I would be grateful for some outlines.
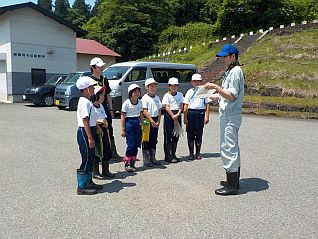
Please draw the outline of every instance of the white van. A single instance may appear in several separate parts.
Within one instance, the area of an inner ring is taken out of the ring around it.
[[[168,82],[169,78],[174,77],[178,78],[180,83],[178,91],[182,92],[184,95],[191,86],[191,76],[195,73],[197,73],[197,66],[190,64],[167,63],[159,62],[124,62],[109,66],[104,72],[103,75],[109,80],[109,84],[112,91],[110,94],[112,98],[113,102],[113,107],[115,111],[120,111],[123,100],[124,102],[128,97],[128,92],[127,92],[129,85],[133,83],[138,84],[141,88],[141,92],[143,96],[146,92],[145,85],[145,80],[149,78],[154,78],[158,83],[157,94],[161,100],[164,94],[168,91]]]

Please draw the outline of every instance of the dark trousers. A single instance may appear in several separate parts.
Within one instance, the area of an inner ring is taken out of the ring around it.
[[[125,120],[126,138],[126,142],[127,146],[126,151],[126,156],[129,157],[133,156],[137,156],[138,151],[138,147],[140,147],[141,143],[141,132],[140,119],[137,117],[127,117]]]
[[[168,113],[169,112],[165,112],[164,115],[164,143],[167,144],[171,144],[172,142],[177,143],[179,139],[179,137],[177,137],[173,136],[172,132],[174,128],[174,122],[172,118]],[[182,124],[181,123],[181,114],[178,118],[178,121],[181,127]],[[178,113],[178,110],[174,110],[176,111],[172,111],[173,113],[174,114]]]
[[[158,140],[157,141],[158,135],[158,128],[153,128],[150,124],[150,128],[149,141],[147,142],[143,142],[142,147],[143,150],[149,150],[156,149],[156,147]],[[158,121],[158,117],[152,117],[152,119],[156,122]]]
[[[192,143],[194,142],[197,144],[201,144],[202,142],[203,129],[204,125],[205,110],[198,110],[190,109],[188,110],[187,119],[188,119],[187,132],[188,143]]]
[[[108,111],[108,107],[107,104],[103,104],[103,106],[105,110],[106,116],[107,114],[108,129],[110,140],[112,140],[113,142],[114,138],[113,130],[112,121],[112,117],[109,110]]]
[[[91,172],[94,164],[95,154],[95,148],[89,148],[88,138],[86,133],[84,127],[79,127],[77,131],[77,140],[79,148],[80,154],[81,154],[82,162],[79,169],[87,172]],[[94,126],[92,127],[90,127],[92,135],[95,141],[96,135],[96,127]]]
[[[103,135],[102,139],[103,143],[103,158],[95,157],[95,164],[99,163],[101,161],[108,161],[112,158],[111,145],[110,138],[108,134],[109,134],[108,130],[106,128],[102,127],[99,127],[102,129]]]

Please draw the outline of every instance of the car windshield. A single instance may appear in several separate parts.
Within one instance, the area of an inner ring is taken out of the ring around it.
[[[104,76],[109,80],[115,80],[119,79],[126,73],[129,68],[130,67],[124,66],[119,66],[115,67],[110,67],[106,69],[103,73]]]
[[[54,86],[58,80],[59,80],[60,76],[54,76],[50,77],[48,81],[46,81],[44,85],[53,85]]]
[[[73,73],[68,75],[63,83],[66,84],[72,84],[76,83],[76,82],[78,79],[82,74],[83,73]]]

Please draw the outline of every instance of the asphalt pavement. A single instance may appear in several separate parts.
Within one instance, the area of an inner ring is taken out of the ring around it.
[[[219,124],[217,112],[210,115],[210,122],[204,129],[203,160],[187,161],[186,157],[188,153],[185,135],[179,140],[178,155],[183,159],[181,163],[167,165],[162,162],[162,166],[152,169],[144,169],[140,160],[136,165],[140,167],[137,173],[130,174],[125,172],[123,162],[112,162],[110,171],[118,173],[116,179],[96,182],[104,185],[102,193],[92,196],[76,196],[76,170],[81,163],[76,141],[76,112],[65,111],[52,107],[36,107],[30,104],[0,104],[0,191],[1,210],[0,225],[0,238],[166,238],[318,238],[318,121],[263,117],[244,115],[240,132],[241,162],[241,177],[239,195],[223,197],[214,194],[214,190],[219,187],[219,181],[226,179],[219,153]],[[120,119],[113,121],[118,152],[123,155],[125,151],[125,140],[120,137]],[[163,161],[163,129],[160,125],[157,159]],[[142,160],[140,151],[138,157]]]

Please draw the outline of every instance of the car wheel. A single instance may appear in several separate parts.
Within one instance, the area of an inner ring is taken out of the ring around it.
[[[78,100],[78,98],[75,98],[71,100],[69,104],[69,110],[73,111],[77,110]]]
[[[44,106],[52,106],[54,102],[53,96],[49,95],[46,95],[42,98],[42,102]]]

